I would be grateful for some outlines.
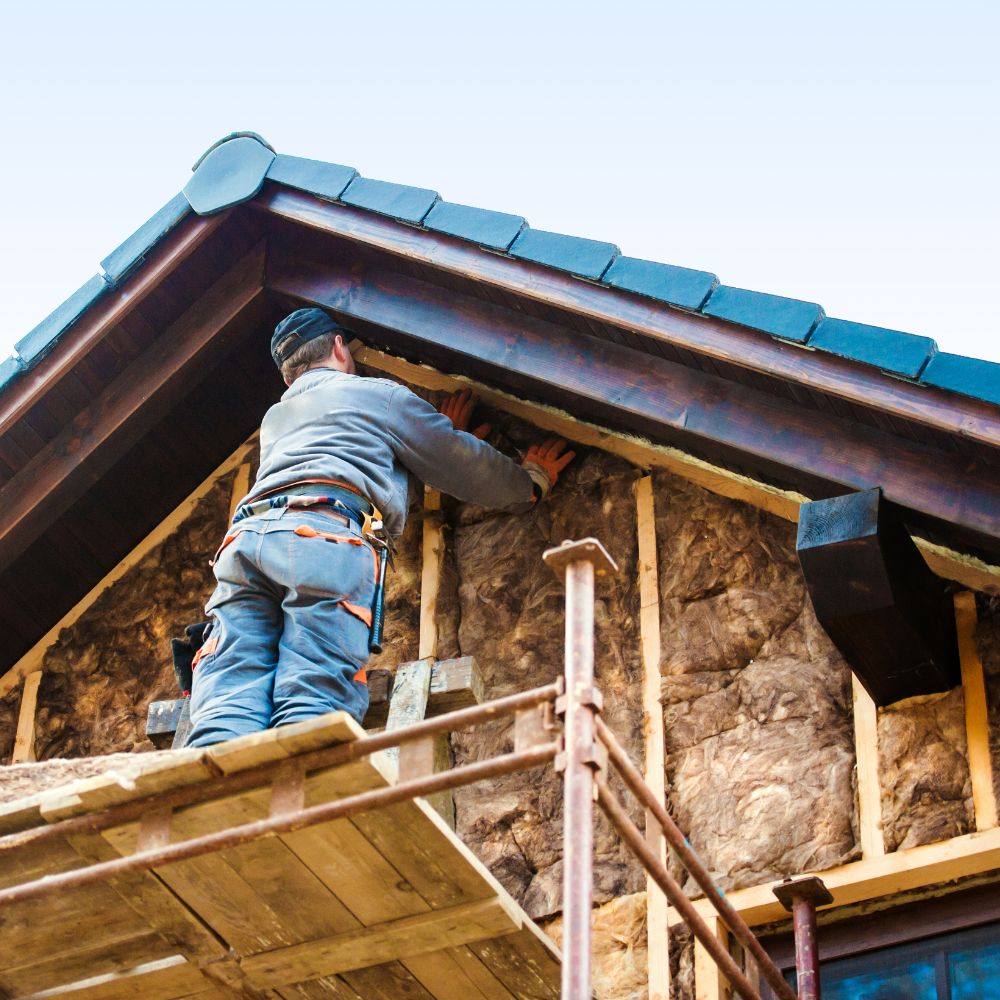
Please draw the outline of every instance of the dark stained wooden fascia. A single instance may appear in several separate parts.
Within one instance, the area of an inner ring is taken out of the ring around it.
[[[268,261],[267,289],[292,301],[323,306],[402,353],[497,384],[526,397],[567,406],[575,415],[727,460],[743,456],[746,465],[796,478],[815,498],[880,485],[887,496],[919,517],[985,551],[1000,552],[1000,482],[973,462],[838,417],[805,410],[791,402],[661,358],[654,357],[381,268],[339,268],[327,261],[294,257],[291,248],[282,253],[272,244]]]
[[[159,340],[129,367],[0,490],[0,571],[6,566],[92,486],[134,444],[184,395],[212,362],[230,346],[223,331],[262,295],[265,252],[263,241],[240,260],[176,321]]]
[[[691,313],[577,278],[546,267],[490,253],[460,239],[418,229],[350,207],[325,202],[301,192],[272,187],[260,193],[254,205],[273,216],[478,282],[491,284],[524,297],[604,323],[625,328],[717,360],[764,373],[944,432],[1000,448],[1000,411],[996,406],[883,374],[873,367],[782,341],[719,319]]]
[[[39,401],[51,385],[56,384],[80,362],[100,341],[183,261],[189,257],[226,219],[226,212],[210,218],[191,217],[165,238],[143,267],[117,289],[108,293],[93,306],[66,335],[62,336],[51,352],[4,390],[0,398],[0,436]]]

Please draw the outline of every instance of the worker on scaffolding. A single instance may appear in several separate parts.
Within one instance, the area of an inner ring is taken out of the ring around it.
[[[233,522],[213,562],[217,585],[205,609],[212,622],[194,661],[189,746],[202,746],[341,709],[361,721],[369,705],[365,666],[380,617],[387,549],[404,528],[411,477],[464,501],[499,509],[530,504],[546,496],[573,455],[558,438],[530,447],[520,466],[484,441],[488,426],[467,433],[474,402],[468,390],[449,395],[438,410],[397,382],[358,376],[343,328],[322,310],[308,307],[289,314],[274,330],[270,351],[289,389],[264,417],[260,437],[261,461],[255,484],[237,508]]]

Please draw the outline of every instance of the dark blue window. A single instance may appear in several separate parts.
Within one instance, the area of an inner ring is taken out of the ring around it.
[[[1000,997],[1000,922],[847,958],[823,962],[821,966],[821,988],[823,1000],[986,1000]],[[795,975],[793,971],[787,975],[791,984],[795,986]]]

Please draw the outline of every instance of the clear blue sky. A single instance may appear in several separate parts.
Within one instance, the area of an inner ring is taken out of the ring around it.
[[[434,188],[449,200],[519,213],[535,226],[615,242],[628,254],[714,271],[728,284],[818,301],[831,315],[936,337],[941,349],[1000,361],[997,317],[1000,120],[999,4],[972,0],[887,2],[634,2],[308,2],[76,2],[0,0],[0,39],[3,317],[0,344],[2,353],[92,274],[103,257],[185,184],[193,161],[212,141],[233,130],[257,130],[281,152],[350,164],[367,176]]]

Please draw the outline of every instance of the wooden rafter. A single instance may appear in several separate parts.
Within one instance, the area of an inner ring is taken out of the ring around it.
[[[409,226],[372,213],[330,203],[296,191],[276,187],[256,200],[259,207],[277,218],[452,275],[510,291],[544,305],[641,334],[715,360],[753,369],[898,417],[993,446],[1000,446],[1000,417],[995,406],[925,386],[913,386],[872,368],[824,353],[807,350],[711,317],[693,314],[644,298],[587,282],[546,267],[493,254],[485,254],[474,244]]]
[[[796,403],[657,357],[647,355],[382,268],[364,270],[331,268],[328,261],[278,255],[269,265],[268,287],[293,299],[328,308],[362,329],[377,328],[383,338],[402,349],[416,350],[432,364],[448,363],[501,386],[558,401],[580,416],[704,454],[719,462],[752,465],[761,473],[787,479],[793,475],[820,497],[880,485],[886,497],[906,508],[908,521],[953,531],[983,550],[996,550],[1000,536],[1000,482],[974,461],[832,415],[800,408]]]
[[[0,490],[0,568],[5,567],[26,548],[164,415],[191,388],[192,380],[205,372],[207,362],[223,349],[225,338],[219,336],[262,291],[264,267],[264,243],[260,243],[227,273],[147,350]]]
[[[225,212],[209,218],[190,217],[182,223],[158,245],[144,266],[119,288],[103,297],[73,329],[71,336],[63,337],[51,352],[4,390],[0,402],[0,436],[37,404],[40,395],[70,372],[106,335],[134,309],[182,262],[218,230],[229,214]]]

